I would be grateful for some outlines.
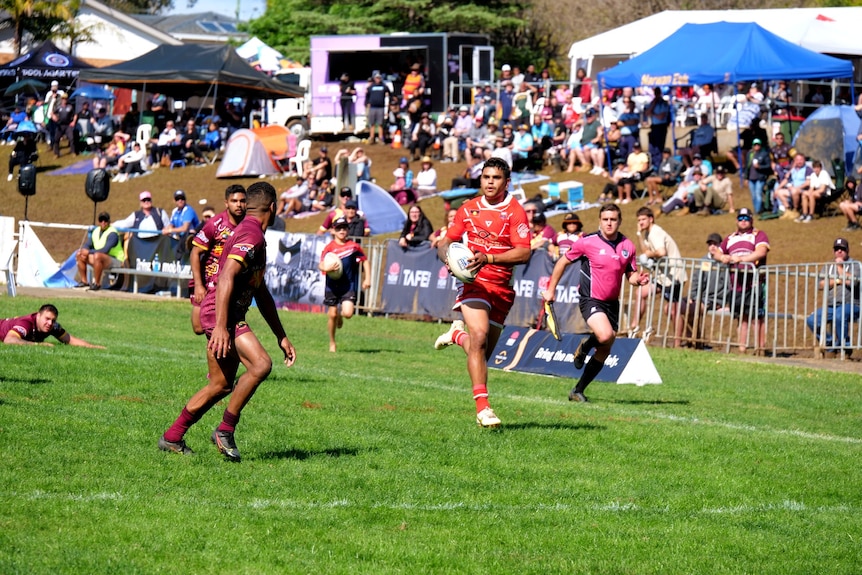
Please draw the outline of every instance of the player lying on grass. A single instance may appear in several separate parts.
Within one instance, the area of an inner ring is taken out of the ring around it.
[[[74,336],[65,331],[57,321],[58,311],[53,304],[44,304],[37,312],[30,315],[0,320],[0,341],[6,344],[39,344],[49,346],[54,345],[44,340],[51,335],[63,344],[75,346],[100,349],[106,349],[102,346],[95,345]]]

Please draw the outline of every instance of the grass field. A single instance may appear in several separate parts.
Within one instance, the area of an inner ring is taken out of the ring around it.
[[[244,463],[226,463],[208,440],[224,408],[216,407],[186,437],[197,456],[183,457],[158,451],[155,441],[205,379],[204,340],[191,334],[185,302],[116,300],[58,299],[61,323],[73,334],[108,347],[106,351],[66,347],[0,346],[0,436],[5,454],[0,472],[0,573],[342,573],[815,574],[862,573],[862,397],[858,375],[748,363],[714,353],[650,349],[665,384],[643,388],[596,383],[588,391],[592,404],[570,404],[565,398],[572,381],[491,371],[491,400],[505,427],[497,432],[477,429],[462,353],[458,349],[432,350],[440,325],[355,316],[340,333],[339,354],[328,354],[324,315],[285,313],[283,319],[299,356],[294,368],[278,365],[244,413],[236,435]],[[0,318],[34,312],[41,300],[0,297]],[[275,359],[279,356],[275,341],[254,309],[250,322]]]

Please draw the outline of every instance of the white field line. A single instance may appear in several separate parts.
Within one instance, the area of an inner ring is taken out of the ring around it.
[[[434,503],[383,502],[363,503],[341,498],[329,501],[286,499],[264,499],[256,498],[244,503],[235,502],[252,510],[283,509],[306,511],[333,509],[359,510],[378,509],[397,511],[444,512],[458,511],[477,512],[566,512],[573,511],[582,512],[586,510],[610,514],[637,513],[642,512],[671,514],[677,512],[667,506],[646,507],[628,502],[610,501],[606,503],[582,506],[563,503],[527,505],[512,505],[489,502],[479,503],[450,502]],[[851,505],[809,506],[799,501],[783,500],[778,502],[702,509],[694,512],[706,515],[740,515],[773,512],[786,512],[806,514],[858,514],[859,509]],[[5,500],[18,499],[28,501],[65,501],[77,503],[93,503],[134,501],[143,499],[142,495],[126,495],[116,492],[98,492],[89,494],[53,492],[38,490],[29,493],[12,491],[1,492]],[[218,502],[185,497],[185,504],[197,506],[222,506]]]
[[[809,440],[862,445],[862,438],[854,437],[840,436],[789,429],[777,429],[766,427],[759,427],[747,424],[680,416],[672,414],[591,403],[587,406],[579,405],[577,409],[603,410],[628,416],[633,416],[645,419],[661,419],[690,425],[711,427],[771,435],[794,437]],[[418,379],[407,381],[381,376],[331,370],[333,377],[389,383],[396,385],[408,384],[426,388],[462,394],[469,393],[468,383],[461,387],[453,385],[445,385]],[[570,405],[568,401],[546,397],[530,396],[492,392],[493,397],[503,397],[510,400],[559,406]],[[320,373],[319,369],[315,372]]]

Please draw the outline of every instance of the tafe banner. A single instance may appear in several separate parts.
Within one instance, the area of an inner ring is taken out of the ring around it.
[[[436,250],[426,246],[404,249],[394,239],[387,244],[386,261],[382,275],[382,311],[386,313],[428,316],[450,321],[461,316],[451,310],[457,294],[459,282],[449,274],[445,265],[438,259]],[[542,305],[541,292],[547,287],[554,264],[549,254],[543,251],[535,251],[527,265],[516,266],[514,277],[515,301],[507,319],[507,325],[528,327],[537,325]],[[555,309],[562,331],[572,333],[587,333],[587,328],[578,308],[578,283],[580,275],[580,264],[576,262],[568,267],[557,289]]]

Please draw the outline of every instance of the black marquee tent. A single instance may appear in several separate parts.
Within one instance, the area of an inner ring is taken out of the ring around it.
[[[269,98],[301,97],[304,93],[303,89],[271,78],[253,68],[237,54],[234,48],[228,45],[185,44],[177,46],[163,45],[133,60],[107,67],[82,70],[80,80],[92,83],[139,90],[151,93],[160,93],[178,100],[186,100],[194,96],[211,96]]]
[[[92,68],[92,66],[59,49],[52,42],[47,41],[16,59],[0,67],[0,86],[7,86],[17,81],[27,79],[36,79],[48,84],[53,80],[57,80],[64,88],[69,87],[75,83],[80,71]]]

